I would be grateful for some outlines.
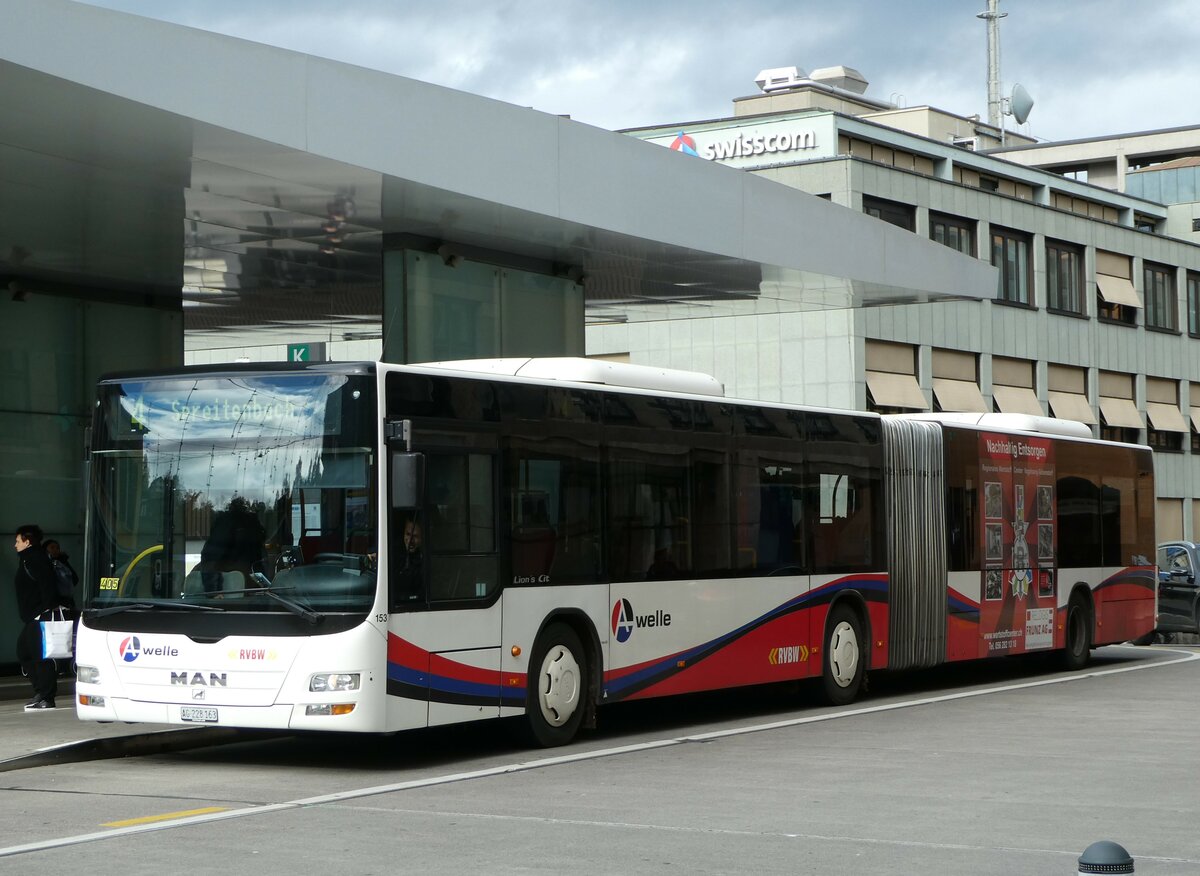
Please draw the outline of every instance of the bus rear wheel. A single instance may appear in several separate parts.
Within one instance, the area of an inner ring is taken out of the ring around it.
[[[861,693],[865,672],[865,657],[862,646],[863,639],[862,624],[858,614],[844,602],[833,608],[827,620],[824,648],[822,680],[825,697],[832,705],[845,705],[854,701]]]
[[[571,741],[580,727],[586,710],[587,682],[587,658],[578,635],[568,625],[557,623],[550,625],[539,638],[533,651],[529,672],[526,712],[529,732],[534,742],[543,747],[561,746]]]
[[[1076,671],[1086,666],[1089,661],[1091,645],[1091,625],[1090,614],[1084,600],[1075,596],[1070,600],[1067,611],[1065,634],[1065,648],[1062,661],[1064,668],[1070,671]]]

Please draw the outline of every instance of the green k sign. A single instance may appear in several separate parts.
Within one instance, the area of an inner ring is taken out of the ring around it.
[[[325,342],[309,342],[289,344],[287,348],[287,361],[292,362],[316,362],[325,360]]]

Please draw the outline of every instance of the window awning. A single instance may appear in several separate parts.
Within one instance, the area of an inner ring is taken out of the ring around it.
[[[934,378],[933,383],[934,394],[942,410],[948,412],[974,412],[985,413],[989,412],[984,399],[977,385],[972,381],[955,380],[944,378]]]
[[[879,407],[895,407],[916,410],[928,410],[929,406],[914,375],[890,372],[866,371],[866,379],[874,404]]]
[[[1033,390],[1026,387],[1020,387],[1000,385],[993,385],[992,392],[997,405],[1002,413],[1023,414],[1035,416],[1044,416],[1045,413]]]
[[[1096,273],[1096,280],[1099,294],[1107,303],[1138,308],[1143,306],[1138,294],[1131,281],[1127,279],[1104,274]]]
[[[1189,428],[1179,408],[1172,404],[1147,402],[1146,408],[1152,428],[1161,431],[1188,433]]]
[[[1141,415],[1133,401],[1129,399],[1100,396],[1099,403],[1104,422],[1107,426],[1140,429],[1144,426]]]
[[[1191,407],[1190,410],[1192,426],[1198,432],[1200,432],[1200,407]]]
[[[1091,425],[1097,424],[1098,422],[1086,397],[1078,394],[1065,392],[1051,391],[1048,394],[1048,400],[1053,414],[1056,418],[1080,422]]]

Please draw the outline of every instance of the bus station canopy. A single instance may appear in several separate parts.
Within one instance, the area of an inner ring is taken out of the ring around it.
[[[314,296],[349,331],[378,332],[384,249],[409,246],[454,247],[471,257],[499,253],[583,280],[588,320],[637,319],[647,305],[678,304],[697,316],[719,307],[754,313],[994,297],[997,273],[991,266],[893,226],[775,182],[564,118],[439,86],[225,36],[63,0],[6,0],[0,48],[0,285],[52,292],[84,286],[92,293],[182,300],[188,334],[235,325],[265,330],[294,318],[298,296]]]

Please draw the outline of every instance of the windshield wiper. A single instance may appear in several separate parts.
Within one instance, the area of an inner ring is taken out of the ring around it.
[[[269,580],[261,573],[254,572],[252,576],[254,580],[265,585],[255,588],[246,588],[242,593],[263,593],[279,602],[291,611],[307,620],[310,624],[315,625],[323,621],[325,616],[303,605],[296,601],[280,595],[276,589],[293,589],[291,588],[276,588],[270,585]]]
[[[224,608],[194,603],[177,602],[167,603],[134,602],[121,605],[110,606],[102,608],[91,608],[83,610],[83,617],[98,618],[116,614],[131,610],[184,610],[215,611],[220,612],[225,610]]]
[[[297,602],[282,596],[277,593],[272,589],[266,588],[264,592],[270,597],[278,601],[291,611],[307,620],[311,625],[316,625],[325,619],[324,615],[304,606]]]

